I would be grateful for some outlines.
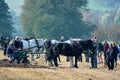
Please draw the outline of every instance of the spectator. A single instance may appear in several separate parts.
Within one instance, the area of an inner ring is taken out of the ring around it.
[[[91,55],[91,64],[92,68],[98,68],[97,64],[98,66],[97,59],[97,51],[98,45],[96,45],[96,48],[95,53],[94,51]]]
[[[104,57],[104,61],[105,65],[106,63],[107,52],[109,48],[109,43],[108,45],[107,41],[105,41],[103,47]]]
[[[106,60],[108,68],[108,70],[113,70],[114,68],[114,56],[113,49],[113,45],[111,43],[107,54]]]
[[[114,42],[113,45],[113,53],[114,57],[115,67],[117,66],[117,56],[119,52],[118,48]]]
[[[103,47],[102,43],[100,41],[98,44],[98,51],[97,49],[98,57],[98,63],[103,63],[102,55]]]

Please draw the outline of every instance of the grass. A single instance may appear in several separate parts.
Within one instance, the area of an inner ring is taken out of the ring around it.
[[[92,69],[89,67],[91,67],[90,63],[86,63],[85,60],[81,63],[80,61],[78,64],[79,68],[72,68],[68,67],[70,66],[69,62],[66,62],[65,59],[67,59],[63,56],[61,56],[61,61],[63,62],[59,63],[59,67],[57,68],[54,67],[48,68],[46,63],[43,58],[43,57],[40,59],[35,60],[35,62],[31,62],[32,64],[36,64],[40,66],[45,66],[43,67],[30,68],[26,68],[20,67],[21,68],[13,67],[0,67],[0,80],[119,80],[120,76],[120,61],[118,61],[119,65],[118,63],[117,69],[116,67],[113,71],[109,71],[108,68],[104,67],[104,65],[103,64],[99,64],[98,67],[100,68],[96,69]],[[0,59],[8,58],[2,55],[2,51],[0,51]]]

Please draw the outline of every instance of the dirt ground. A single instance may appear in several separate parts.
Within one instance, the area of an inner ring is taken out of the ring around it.
[[[106,67],[102,64],[98,64],[98,69],[91,69],[91,67],[90,63],[86,63],[85,60],[83,62],[79,62],[78,64],[79,68],[70,68],[70,66],[69,62],[66,62],[66,57],[62,56],[61,57],[61,63],[59,63],[59,67],[48,67],[47,64],[44,59],[44,55],[41,55],[41,58],[34,60],[36,61],[30,61],[32,62],[28,65],[22,65],[24,64],[17,65],[13,65],[8,62],[8,58],[4,56],[3,57],[3,53],[4,52],[0,51],[0,80],[120,80],[120,61],[118,61],[118,66],[113,71],[109,71],[107,67]]]

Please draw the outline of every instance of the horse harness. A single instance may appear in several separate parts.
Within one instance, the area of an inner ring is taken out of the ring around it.
[[[35,39],[36,46],[30,47],[30,43],[29,39],[26,40],[28,43],[29,48],[28,48],[30,52],[30,49],[37,47],[39,52],[40,49],[41,47],[39,44],[37,39],[35,37],[34,41]]]

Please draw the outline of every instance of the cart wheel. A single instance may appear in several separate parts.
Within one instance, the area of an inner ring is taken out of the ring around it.
[[[28,57],[23,57],[22,63],[26,63],[29,64],[31,62],[26,58]]]

